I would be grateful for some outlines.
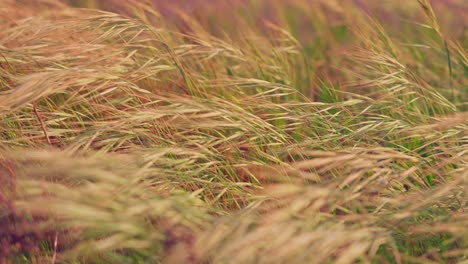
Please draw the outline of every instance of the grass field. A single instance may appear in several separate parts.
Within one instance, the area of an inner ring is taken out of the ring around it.
[[[264,0],[212,1],[81,0],[0,0],[0,263],[425,263],[467,263],[468,105],[468,6],[464,0],[419,0],[397,1],[347,0]]]

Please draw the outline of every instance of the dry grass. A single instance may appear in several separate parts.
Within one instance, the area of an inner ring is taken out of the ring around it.
[[[448,26],[466,23],[466,16],[450,18],[463,1],[435,1],[441,12],[436,14],[427,0],[398,5],[373,1],[349,1],[341,5],[336,1],[259,1],[179,3],[140,1],[70,1],[74,4],[104,9],[75,9],[63,0],[20,1],[6,0],[0,8],[0,147],[0,262],[25,263],[148,263],[460,263],[468,258],[466,185],[468,174],[468,144],[466,28]]]

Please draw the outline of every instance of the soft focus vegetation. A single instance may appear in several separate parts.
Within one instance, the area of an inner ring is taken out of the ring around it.
[[[468,110],[467,6],[464,0],[358,1],[309,0],[207,1],[118,1],[0,0],[0,263],[23,263],[461,263],[468,258],[468,223],[466,191],[468,172]]]

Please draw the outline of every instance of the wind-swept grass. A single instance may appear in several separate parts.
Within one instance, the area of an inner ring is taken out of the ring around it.
[[[369,1],[348,1],[342,5],[334,1],[271,1],[207,2],[125,1],[6,1],[0,9],[0,142],[0,261],[16,263],[284,263],[457,263],[467,259],[468,218],[466,212],[468,117],[466,113],[467,85],[466,30],[447,26],[467,20],[451,15],[459,5],[457,1],[435,1],[441,11],[436,14],[428,1],[414,1],[402,5]],[[97,9],[78,9],[71,6],[92,7]]]

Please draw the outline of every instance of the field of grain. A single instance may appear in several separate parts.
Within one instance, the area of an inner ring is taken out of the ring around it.
[[[0,263],[425,263],[468,263],[468,216],[467,211],[468,147],[468,6],[464,0],[419,0],[397,1],[357,0],[194,0],[190,1],[174,0],[0,0]]]

